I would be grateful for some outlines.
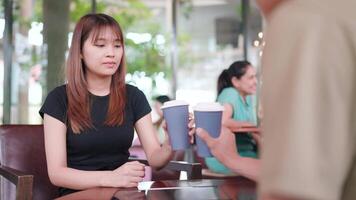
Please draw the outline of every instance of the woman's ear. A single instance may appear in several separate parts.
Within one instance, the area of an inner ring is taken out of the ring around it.
[[[238,78],[234,77],[232,77],[231,80],[232,85],[236,88],[239,88],[240,86],[240,82]]]

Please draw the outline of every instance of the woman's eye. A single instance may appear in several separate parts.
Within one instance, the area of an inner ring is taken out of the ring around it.
[[[120,48],[122,46],[119,44],[114,46],[116,47],[114,48]]]
[[[104,44],[95,44],[96,47],[104,47]]]

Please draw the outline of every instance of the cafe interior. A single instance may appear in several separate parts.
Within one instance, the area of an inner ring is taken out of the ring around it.
[[[183,149],[174,150],[170,161],[161,169],[150,167],[142,143],[135,132],[129,151],[129,161],[137,161],[145,165],[145,175],[135,188],[111,187],[93,187],[62,196],[58,195],[59,187],[51,182],[48,174],[45,149],[43,120],[38,113],[49,92],[58,86],[66,83],[64,68],[71,43],[76,22],[84,15],[91,13],[104,13],[111,16],[118,21],[123,30],[127,68],[125,79],[126,83],[134,86],[143,92],[152,109],[152,123],[157,125],[157,138],[162,142],[164,138],[164,126],[162,127],[162,110],[158,107],[166,104],[162,103],[156,107],[158,96],[164,96],[186,103],[188,112],[193,115],[195,106],[202,102],[216,102],[218,94],[216,90],[218,77],[222,71],[238,60],[247,60],[254,67],[256,82],[256,91],[253,97],[253,107],[256,117],[255,124],[234,130],[236,132],[260,132],[259,124],[262,117],[260,105],[261,87],[261,58],[263,54],[265,21],[255,1],[245,0],[57,0],[3,0],[0,18],[0,103],[0,150],[1,176],[0,199],[8,200],[87,199],[159,199],[257,199],[257,182],[238,173],[219,173],[208,168],[205,158],[197,151],[197,142],[190,143]]]

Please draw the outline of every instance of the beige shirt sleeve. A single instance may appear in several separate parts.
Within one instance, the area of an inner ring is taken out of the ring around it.
[[[345,28],[335,16],[329,16],[307,7],[298,1],[291,1],[279,7],[270,17],[263,60],[263,105],[265,110],[263,123],[264,139],[264,146],[262,154],[261,178],[259,192],[265,194],[274,194],[307,199],[340,199],[355,155],[355,136],[356,112],[355,108],[356,100],[355,96],[356,60],[354,53],[356,41],[346,35],[350,30]]]

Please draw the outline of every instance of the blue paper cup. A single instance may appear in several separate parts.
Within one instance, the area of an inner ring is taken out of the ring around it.
[[[166,102],[165,102],[163,106],[161,108],[163,112],[164,119],[166,120],[168,132],[170,140],[171,145],[173,150],[184,150],[188,148],[189,146],[189,141],[188,134],[189,130],[188,126],[189,120],[189,115],[188,104],[183,101],[174,100]]]
[[[196,128],[202,128],[207,131],[210,135],[211,136],[215,138],[219,137],[221,129],[222,117],[223,107],[218,103],[199,103],[194,109],[194,116],[195,120]],[[197,152],[199,156],[204,157],[213,157],[208,147],[204,141],[198,136],[196,136]]]

